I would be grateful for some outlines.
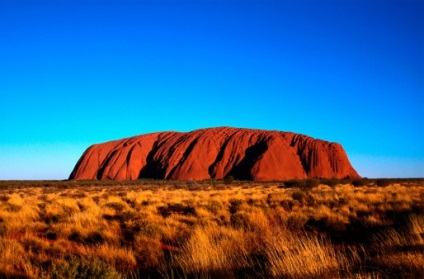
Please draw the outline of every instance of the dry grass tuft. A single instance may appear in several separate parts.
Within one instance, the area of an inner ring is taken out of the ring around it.
[[[275,278],[315,278],[319,276],[331,277],[335,278],[339,276],[341,271],[348,267],[348,260],[343,254],[337,253],[333,246],[325,238],[321,238],[310,236],[296,236],[287,232],[275,239],[271,238],[266,251],[266,255],[268,263],[267,267],[271,275]]]

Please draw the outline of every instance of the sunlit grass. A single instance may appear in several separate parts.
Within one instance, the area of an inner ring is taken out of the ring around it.
[[[270,183],[234,182],[230,185],[219,182],[150,181],[114,182],[34,182],[35,188],[28,182],[0,182],[0,277],[13,278],[79,278],[83,276],[95,278],[142,278],[149,277],[178,278],[182,277],[205,278],[375,278],[398,275],[416,277],[424,276],[424,185],[421,180],[391,181],[388,186],[378,186],[372,181],[361,182],[362,186],[355,187],[348,181],[331,182],[331,186],[322,184],[309,188],[296,181],[291,181],[289,188],[281,182]]]

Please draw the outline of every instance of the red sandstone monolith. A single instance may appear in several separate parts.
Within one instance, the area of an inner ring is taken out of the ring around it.
[[[287,132],[221,127],[196,130],[191,132],[163,132],[149,134],[93,145],[86,150],[76,165],[69,178],[77,180],[105,179],[120,180],[132,180],[142,178],[169,179],[185,180],[220,179],[230,175],[237,179],[246,180],[266,181],[309,178],[358,178],[359,176],[350,163],[344,150],[340,144],[319,140],[303,135]]]

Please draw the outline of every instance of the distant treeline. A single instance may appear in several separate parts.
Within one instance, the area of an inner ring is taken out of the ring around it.
[[[236,180],[231,176],[224,179],[208,179],[199,181],[191,180],[167,180],[145,179],[119,181],[113,180],[22,180],[0,180],[0,189],[26,188],[29,187],[52,187],[64,189],[78,187],[92,187],[99,186],[103,187],[114,186],[140,186],[147,189],[159,187],[164,187],[167,189],[172,189],[205,190],[209,188],[218,189],[225,189],[231,186],[241,186],[245,187],[251,185],[277,185],[282,188],[286,187],[295,188],[308,188],[315,187],[321,184],[331,186],[335,186],[341,184],[350,184],[357,187],[362,186],[378,186],[382,187],[397,183],[407,185],[424,182],[424,178],[368,178],[352,179],[322,178],[294,179],[283,181],[270,181],[266,182],[260,181],[248,181]]]

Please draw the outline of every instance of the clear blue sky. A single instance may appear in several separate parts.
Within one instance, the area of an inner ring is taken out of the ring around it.
[[[226,126],[290,131],[341,143],[358,172],[366,177],[424,177],[424,1],[163,1],[29,1],[0,0],[0,179],[66,179],[81,155],[90,144],[151,132],[170,130],[183,131],[216,126]]]

